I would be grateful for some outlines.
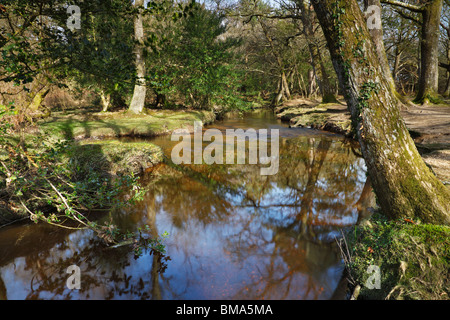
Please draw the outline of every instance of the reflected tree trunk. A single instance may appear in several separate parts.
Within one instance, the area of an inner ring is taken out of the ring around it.
[[[310,152],[311,150],[310,156],[307,160],[306,166],[308,175],[308,180],[305,187],[301,203],[301,208],[297,219],[302,222],[301,229],[301,233],[302,235],[306,234],[307,230],[308,219],[309,219],[311,214],[313,205],[313,201],[316,195],[315,192],[317,183],[321,169],[327,155],[329,149],[331,145],[331,141],[329,140],[322,139],[318,146],[315,150],[314,143],[314,139],[310,139],[309,143],[311,147]]]
[[[161,300],[162,298],[161,289],[159,279],[160,281],[160,272],[159,272],[161,265],[160,258],[158,254],[153,253],[152,255],[151,282],[151,296],[153,300]],[[155,201],[156,201],[155,195],[152,191],[148,196],[148,200],[146,201],[147,205],[147,210],[148,224],[151,230],[151,237],[155,239],[158,237],[158,234],[156,222],[156,205]]]
[[[5,300],[7,300],[7,294],[6,287],[2,278],[0,274],[0,301]]]
[[[356,203],[355,202],[355,207],[356,207],[358,211],[358,215],[357,224],[358,224],[363,220],[368,218],[370,214],[370,211],[368,210],[372,205],[373,199],[374,201],[372,194],[372,186],[370,180],[368,176],[365,183],[360,197]]]

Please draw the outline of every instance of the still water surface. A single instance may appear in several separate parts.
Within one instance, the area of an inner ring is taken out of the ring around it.
[[[239,128],[268,129],[280,129],[280,162],[278,175],[260,176],[260,165],[188,165],[179,167],[168,164],[160,164],[144,176],[142,182],[148,189],[143,201],[131,208],[108,213],[103,219],[112,219],[123,230],[135,231],[149,224],[154,235],[169,232],[169,237],[165,240],[167,256],[161,257],[146,252],[137,259],[128,247],[107,250],[89,229],[72,232],[53,228],[43,224],[18,224],[0,229],[0,299],[327,299],[334,298],[344,269],[335,238],[341,236],[340,229],[351,228],[362,214],[371,195],[366,180],[364,161],[355,155],[354,148],[340,136],[307,129],[291,129],[277,120],[271,113],[263,112],[217,122],[212,127],[222,130]],[[70,265],[79,265],[81,273],[81,290],[70,290],[65,283],[70,275],[66,271]],[[151,139],[153,143],[160,145],[169,157],[174,144],[168,136]]]

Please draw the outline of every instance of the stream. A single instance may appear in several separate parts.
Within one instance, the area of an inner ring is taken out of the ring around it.
[[[149,225],[153,237],[168,232],[165,257],[147,251],[137,258],[129,247],[106,248],[91,230],[72,231],[28,222],[17,223],[0,229],[0,299],[224,299],[279,300],[344,298],[338,289],[344,268],[336,238],[342,237],[341,230],[352,228],[359,219],[364,216],[372,195],[366,183],[366,172],[364,160],[357,156],[357,148],[341,136],[320,131],[302,128],[289,128],[270,112],[257,112],[216,122],[207,128],[225,129],[280,129],[280,155],[279,170],[276,175],[264,176],[260,174],[260,165],[197,164],[176,166],[165,163],[156,166],[142,177],[142,185],[148,189],[143,200],[132,207],[104,213],[102,219],[110,219],[123,230],[135,231]],[[67,280],[72,275],[66,271],[72,264],[80,268],[80,289],[68,289]],[[178,142],[172,142],[169,135],[148,140],[162,148],[167,157]]]

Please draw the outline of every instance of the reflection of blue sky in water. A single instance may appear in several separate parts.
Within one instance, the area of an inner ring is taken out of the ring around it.
[[[284,299],[327,298],[319,294],[320,286],[328,286],[322,290],[328,293],[333,291],[336,286],[343,268],[339,262],[317,269],[318,273],[314,274],[314,267],[301,265],[288,265],[280,254],[280,250],[274,242],[274,231],[264,226],[247,210],[240,210],[227,225],[218,228],[212,225],[199,226],[200,222],[190,221],[185,224],[182,231],[178,230],[171,223],[164,213],[159,221],[157,229],[166,230],[171,234],[168,251],[172,259],[163,277],[169,280],[169,288],[162,297],[169,299],[177,298],[200,299],[253,299],[257,298],[274,299]],[[305,294],[312,287],[319,283],[318,287]],[[335,257],[325,257],[325,260],[335,260]],[[311,276],[316,278],[313,285],[311,281]],[[304,273],[300,272],[299,268],[304,268]]]
[[[186,174],[164,165],[154,169],[161,174],[153,183],[143,202],[131,209],[118,212],[113,215],[123,229],[134,230],[147,224],[160,234],[166,231],[171,235],[166,241],[168,257],[167,268],[160,274],[157,269],[161,265],[155,256],[146,253],[136,260],[128,248],[105,249],[96,242],[89,231],[71,232],[51,229],[42,225],[10,228],[13,237],[0,230],[0,282],[0,298],[6,294],[9,299],[39,298],[44,299],[137,299],[141,298],[184,299],[328,299],[334,294],[343,270],[339,251],[334,242],[342,227],[352,226],[359,216],[354,205],[360,197],[365,181],[364,162],[353,155],[340,139],[331,135],[317,135],[316,131],[283,129],[282,136],[292,136],[295,131],[305,137],[281,145],[280,175],[261,178],[258,167],[240,166],[213,167],[189,166]],[[219,122],[216,127],[252,127],[256,129],[280,126],[275,120],[262,117]],[[82,290],[73,291],[66,289],[66,268],[72,264],[80,265]],[[170,150],[170,137],[161,137],[154,140]],[[224,182],[210,185],[211,180]]]

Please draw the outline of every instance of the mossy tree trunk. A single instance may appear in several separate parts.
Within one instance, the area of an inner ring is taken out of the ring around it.
[[[35,94],[31,102],[28,107],[28,109],[34,112],[38,111],[42,104],[45,98],[48,94],[50,92],[50,88],[44,88]]]
[[[390,85],[385,76],[369,33],[365,20],[356,0],[323,0],[312,2],[326,38],[336,72],[351,114],[353,124],[378,202],[384,214],[392,218],[408,218],[419,219],[426,223],[450,224],[450,192],[436,177],[424,162],[417,150],[401,117],[397,100],[390,89]]]
[[[439,79],[438,67],[439,49],[438,49],[440,30],[440,21],[444,0],[423,0],[415,1],[419,4],[414,4],[393,0],[380,0],[381,2],[414,12],[420,14],[422,21],[417,21],[421,26],[420,62],[420,71],[417,96],[414,101],[416,103],[425,104],[436,101],[438,96],[438,77]],[[413,20],[417,19],[409,18]]]
[[[333,87],[330,82],[330,78],[323,61],[319,46],[316,39],[314,27],[315,27],[313,12],[311,11],[310,6],[303,0],[297,0],[301,10],[301,19],[303,27],[303,32],[307,42],[311,58],[311,63],[322,98],[322,103],[328,103],[337,102]]]
[[[397,73],[399,60],[400,56],[396,54],[396,58],[394,67],[394,71],[391,72],[391,70],[387,56],[383,38],[383,27],[375,27],[369,28],[369,32],[374,43],[375,47],[384,75],[386,78],[394,95],[401,103],[407,105],[411,102],[405,97],[400,94],[397,90],[394,78],[395,74]],[[366,17],[367,22],[369,23],[369,17],[375,13],[368,11],[369,7],[374,6],[378,7],[380,10],[380,14],[382,9],[381,4],[381,0],[364,0],[364,9],[368,14]],[[381,19],[381,16],[376,18]]]
[[[135,85],[132,99],[129,107],[129,111],[135,114],[139,114],[143,112],[145,102],[146,94],[145,66],[144,49],[144,39],[143,20],[142,15],[139,11],[134,18],[135,45],[136,65],[136,81]],[[144,6],[144,0],[135,0],[134,6],[139,10]]]
[[[425,104],[429,102],[433,102],[437,97],[438,91],[438,81],[439,75],[438,64],[439,52],[438,48],[439,38],[440,19],[443,5],[443,0],[433,0],[428,2],[424,7],[422,12],[423,22],[422,20],[421,43],[421,68],[418,87],[418,93],[415,102],[421,103]]]

